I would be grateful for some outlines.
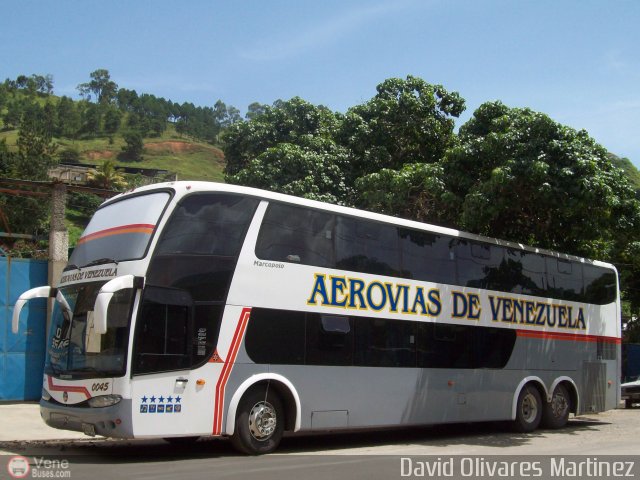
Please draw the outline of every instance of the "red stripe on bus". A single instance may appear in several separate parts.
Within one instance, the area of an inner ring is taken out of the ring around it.
[[[249,318],[251,312],[251,308],[244,308],[241,313],[229,350],[216,386],[213,425],[213,435],[220,435],[222,430],[222,413],[224,401],[225,389],[239,349]]]
[[[78,244],[101,238],[108,236],[132,233],[137,233],[152,234],[155,227],[155,225],[147,224],[132,224],[128,225],[124,225],[103,230],[84,236],[78,240]]]
[[[82,386],[74,386],[54,385],[51,377],[48,375],[48,387],[50,391],[57,391],[79,393],[83,393],[88,399],[92,398],[89,392],[86,387]]]
[[[598,341],[606,343],[621,344],[621,339],[616,337],[589,335],[573,334],[561,332],[536,331],[528,330],[521,330],[517,330],[517,336],[521,337],[571,341],[590,342],[598,342]]]

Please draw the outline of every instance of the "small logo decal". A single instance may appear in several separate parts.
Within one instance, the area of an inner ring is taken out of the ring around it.
[[[30,466],[27,458],[20,456],[14,456],[9,459],[7,466],[8,472],[12,478],[26,478],[30,471]]]

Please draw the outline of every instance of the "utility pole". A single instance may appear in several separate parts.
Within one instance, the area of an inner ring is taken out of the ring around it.
[[[56,182],[52,184],[51,195],[51,215],[49,239],[48,281],[49,285],[53,286],[57,285],[68,260],[69,237],[65,222],[65,210],[67,189],[65,184],[61,182]],[[48,311],[47,320],[47,331],[49,331],[49,323],[51,316]]]

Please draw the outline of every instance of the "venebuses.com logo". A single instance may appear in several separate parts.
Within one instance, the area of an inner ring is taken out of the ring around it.
[[[7,466],[8,472],[12,478],[26,478],[30,471],[30,467],[28,459],[22,456],[14,456],[9,459]]]
[[[10,457],[7,463],[7,470],[10,476],[15,479],[32,478],[71,478],[71,474],[69,461],[65,459],[46,459],[43,457],[33,457],[33,461],[30,463],[29,459],[23,456],[18,455]]]

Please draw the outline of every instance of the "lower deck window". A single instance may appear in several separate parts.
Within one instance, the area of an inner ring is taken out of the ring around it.
[[[510,359],[516,339],[516,332],[510,329],[408,321],[361,317],[352,317],[258,308],[253,308],[245,340],[247,352],[255,363],[270,364],[364,366],[369,367],[443,368],[504,368]]]

